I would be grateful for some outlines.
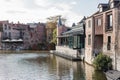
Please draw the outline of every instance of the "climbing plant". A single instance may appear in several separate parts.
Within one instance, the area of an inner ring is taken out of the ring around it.
[[[57,35],[57,29],[54,29],[53,34],[53,40],[52,38],[51,43],[57,44],[57,37],[56,39]]]

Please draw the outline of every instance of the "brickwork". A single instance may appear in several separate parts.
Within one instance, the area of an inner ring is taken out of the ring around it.
[[[90,64],[92,64],[93,56],[93,48],[94,44],[93,46],[94,34],[93,36],[94,31],[93,22],[93,18],[91,17],[89,18],[87,18],[86,21],[86,28],[85,32],[86,30],[85,34],[86,32],[85,45],[85,61]],[[91,42],[90,43],[92,44],[88,45],[88,35],[91,35]],[[89,21],[91,21],[91,25],[90,23],[91,27],[89,27],[89,26]]]
[[[99,49],[101,48],[101,51],[106,55],[110,56],[112,58],[113,62],[113,69],[115,69],[120,70],[120,64],[119,66],[120,58],[120,36],[119,38],[120,34],[120,29],[119,31],[120,27],[120,7],[119,7],[120,5],[116,5],[118,6],[114,5],[115,6],[117,7],[111,8],[112,7],[110,4],[110,9],[107,10],[103,12],[97,12],[97,13],[92,15],[91,17],[93,17],[94,24],[93,25],[94,28],[93,29],[89,31],[87,23],[88,19],[86,21],[86,39],[85,54],[85,58],[88,63],[91,63],[92,59],[91,60],[92,56],[91,58],[92,55],[90,54],[94,53],[94,51],[96,48]],[[87,45],[88,43],[88,34],[91,34],[91,32],[93,36],[92,43],[93,41],[93,45],[89,46],[91,45]],[[98,19],[101,19],[101,22],[100,21],[99,23],[101,23],[101,25],[102,26],[98,26],[98,24]],[[109,3],[113,1],[115,0],[110,0]],[[94,34],[94,30],[95,28],[95,32]],[[112,20],[112,22],[109,21]],[[93,47],[94,45],[94,49]],[[110,17],[111,16],[113,17]]]

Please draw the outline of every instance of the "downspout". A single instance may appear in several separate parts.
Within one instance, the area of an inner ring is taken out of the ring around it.
[[[119,20],[119,16],[117,15],[119,15],[119,11],[117,7],[115,10],[115,15],[116,13],[115,18],[118,20],[116,21],[115,22],[115,27],[116,25],[115,29],[116,27],[115,32],[115,56],[114,54],[115,60],[115,70],[117,70],[117,59],[118,47],[118,42],[119,30],[118,24]]]
[[[94,52],[95,42],[94,44],[95,40],[95,21],[94,16],[93,14],[92,21],[93,21],[92,24],[93,24],[92,27],[92,46],[93,44],[92,49],[92,57],[94,57]]]

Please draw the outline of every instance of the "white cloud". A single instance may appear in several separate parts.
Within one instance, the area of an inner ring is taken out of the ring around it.
[[[84,17],[79,14],[75,13],[71,11],[70,11],[65,14],[63,14],[64,18],[65,16],[67,20],[66,25],[69,25],[67,26],[71,27],[73,23],[77,23]]]
[[[80,15],[76,13],[71,11],[73,8],[73,7],[76,3],[77,2],[72,2],[68,4],[69,3],[63,3],[65,2],[60,3],[56,2],[57,3],[53,3],[49,0],[0,0],[0,20],[5,20],[9,19],[8,20],[16,22],[19,21],[23,23],[32,22],[36,22],[40,21],[41,22],[45,22],[47,17],[57,15],[64,15],[62,16],[66,18],[68,22],[66,23],[70,26],[71,26],[73,22],[79,21],[81,17]]]
[[[51,5],[51,4],[52,3],[47,0],[35,0],[35,3],[40,6],[43,7],[47,7]]]
[[[74,1],[70,3],[73,5],[76,5],[78,3]]]
[[[66,3],[59,3],[55,5],[57,8],[61,8],[62,10],[67,11],[72,9],[72,6]]]

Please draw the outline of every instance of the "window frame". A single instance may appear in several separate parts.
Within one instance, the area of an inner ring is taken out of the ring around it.
[[[112,31],[113,29],[113,15],[112,14],[108,14],[107,16],[106,14],[106,31]]]
[[[111,36],[108,36],[107,46],[107,50],[111,50]]]
[[[91,45],[91,34],[89,34],[88,37],[88,45]]]
[[[97,26],[101,26],[102,24],[102,20],[103,19],[99,18],[97,20]]]
[[[91,28],[91,20],[88,20],[88,27]]]

